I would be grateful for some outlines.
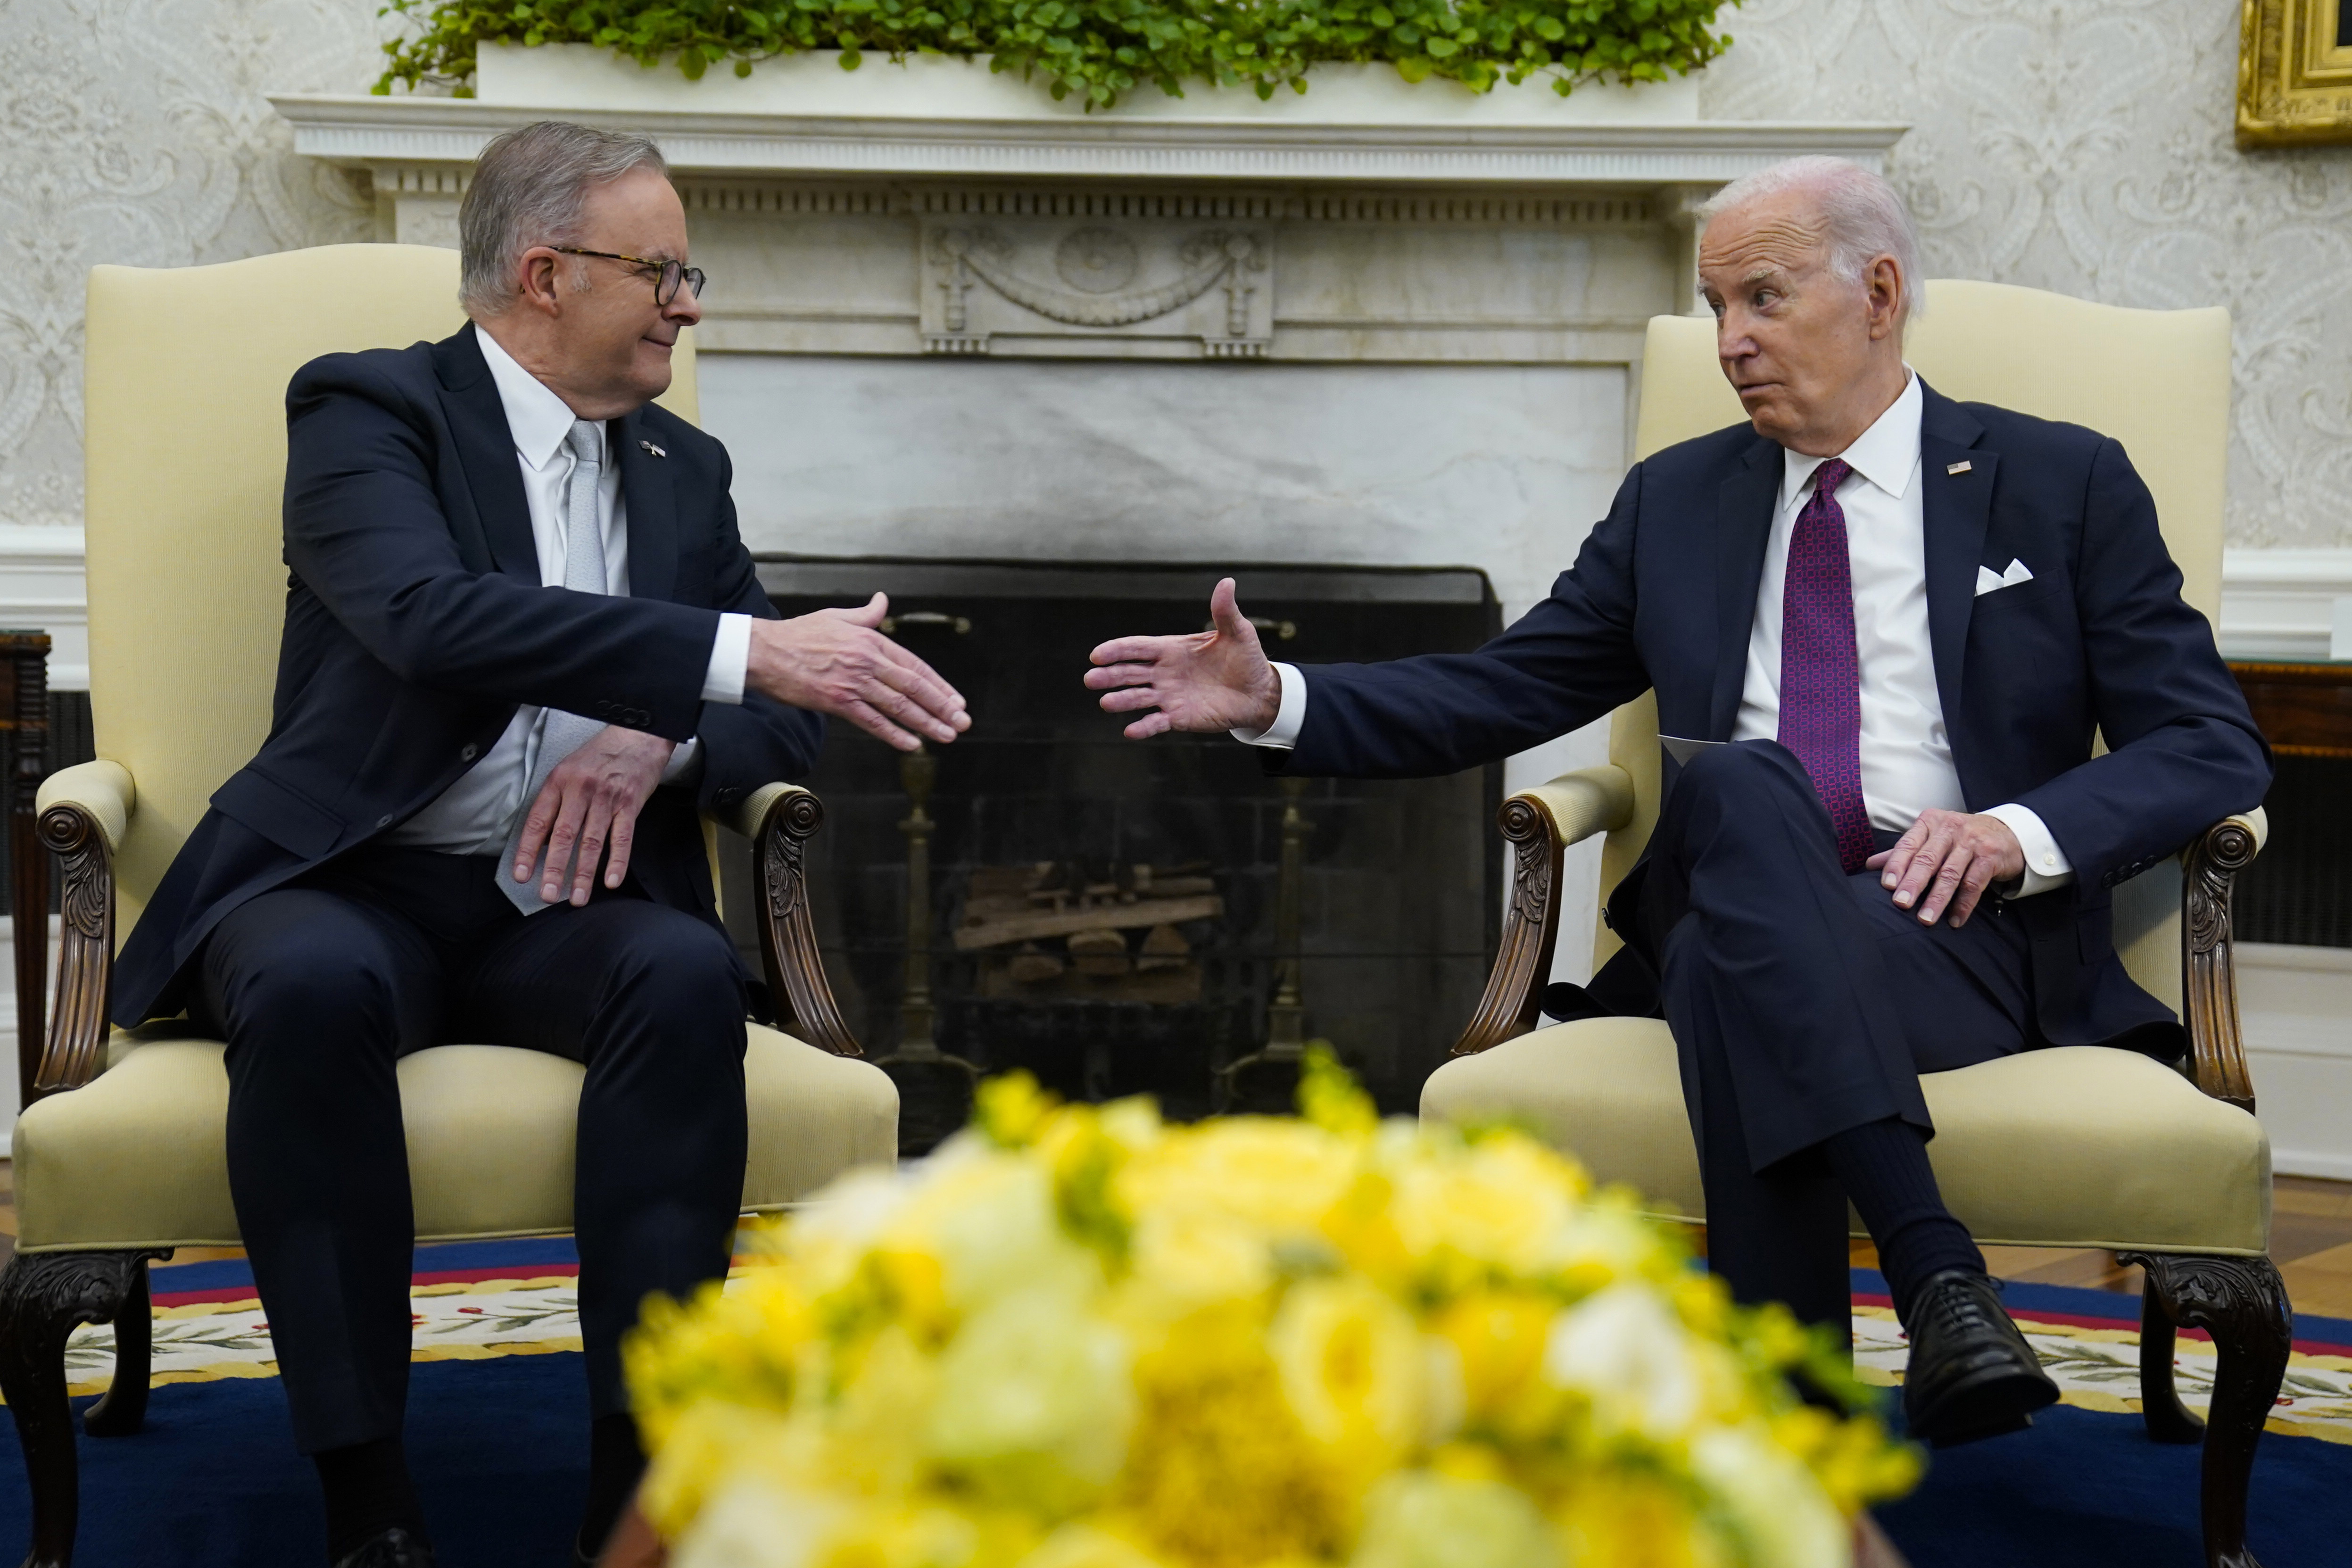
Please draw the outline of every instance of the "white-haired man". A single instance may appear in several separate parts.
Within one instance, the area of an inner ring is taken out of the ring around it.
[[[593,1558],[644,1466],[619,1377],[618,1342],[648,1291],[678,1295],[725,1273],[744,1179],[747,975],[717,920],[697,813],[811,766],[829,712],[903,748],[951,741],[969,722],[961,696],[877,632],[884,604],[777,620],[736,529],[724,449],[651,401],[667,388],[677,335],[699,317],[682,205],[650,141],[549,121],[502,134],[482,153],[460,214],[465,328],[444,342],[318,359],[292,378],[284,525],[289,585],[272,730],[257,756],[220,788],[129,937],[115,971],[114,1017],[125,1026],[186,1009],[227,1042],[231,1191],[281,1368],[298,1445],[316,1460],[325,1495],[329,1559],[346,1568],[420,1568],[433,1554],[400,1444],[410,1350],[412,1215],[395,1060],[451,1038],[546,1050],[584,1062],[573,1205],[591,1414],[589,1497],[575,1553]]]
[[[2057,1394],[2002,1310],[1970,1237],[1944,1207],[1924,1147],[1932,1131],[1917,1076],[2046,1045],[2114,1044],[2174,1059],[2186,1047],[2175,1017],[2126,977],[2110,942],[2109,889],[2265,793],[2270,757],[2201,616],[2184,605],[2148,494],[2116,443],[2089,431],[1942,398],[1904,364],[1902,333],[1918,289],[1915,238],[1900,199],[1878,176],[1833,159],[1798,159],[1735,183],[1708,205],[1698,264],[1724,368],[1751,421],[1665,450],[1637,466],[1547,601],[1475,654],[1307,669],[1270,665],[1223,583],[1206,634],[1106,643],[1086,679],[1134,735],[1223,729],[1286,752],[1289,772],[1349,776],[1438,775],[1526,750],[1654,689],[1668,746],[1663,813],[1643,862],[1612,893],[1608,915],[1628,947],[1589,987],[1589,1011],[1663,1015],[1675,1036],[1706,1190],[1710,1264],[1744,1300],[1783,1300],[1811,1322],[1846,1324],[1845,1212],[1849,1197],[1869,1227],[1913,1345],[1904,1399],[1913,1435],[1943,1445],[2015,1430]]]

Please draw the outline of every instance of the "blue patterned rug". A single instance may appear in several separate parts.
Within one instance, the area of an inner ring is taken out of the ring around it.
[[[567,1243],[527,1241],[418,1250],[417,1362],[413,1370],[408,1447],[446,1568],[563,1568],[584,1485],[585,1400],[572,1292],[577,1263]],[[1922,1489],[1881,1517],[1916,1568],[2199,1568],[2198,1449],[2150,1444],[2136,1414],[2137,1297],[2012,1284],[2006,1299],[2067,1394],[2030,1432],[1937,1455]],[[147,1429],[131,1438],[82,1441],[82,1568],[317,1568],[323,1527],[310,1466],[295,1456],[265,1329],[241,1262],[157,1268],[157,1378]],[[2266,1568],[2338,1568],[2347,1561],[2345,1497],[2352,1493],[2352,1322],[2298,1317],[2296,1362],[2254,1472],[2251,1543]],[[1857,1363],[1879,1382],[1898,1378],[1903,1347],[1875,1274],[1854,1272]],[[0,1558],[27,1536],[27,1506],[13,1426],[0,1422]],[[94,1394],[110,1364],[111,1339],[103,1329],[78,1338],[72,1359],[76,1384]],[[2201,1405],[2210,1347],[2184,1337],[2179,1374],[2185,1400]]]

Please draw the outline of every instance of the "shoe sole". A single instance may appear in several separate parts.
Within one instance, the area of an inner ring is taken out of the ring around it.
[[[1910,1413],[1909,1435],[1939,1450],[2030,1428],[2032,1413],[2057,1402],[2059,1391],[2044,1373],[2002,1371],[1964,1381],[1942,1394],[1927,1410]]]

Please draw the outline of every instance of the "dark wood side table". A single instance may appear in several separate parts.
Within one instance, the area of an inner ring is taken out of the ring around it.
[[[2352,662],[2232,662],[2231,667],[2251,707],[2255,722],[2276,752],[2285,755],[2352,759]]]
[[[0,629],[0,729],[13,731],[13,762],[6,783],[11,868],[10,908],[13,922],[20,1109],[33,1100],[32,1084],[46,1044],[47,921],[50,883],[48,853],[37,837],[37,792],[49,770],[50,741],[46,665],[51,640],[44,632]]]

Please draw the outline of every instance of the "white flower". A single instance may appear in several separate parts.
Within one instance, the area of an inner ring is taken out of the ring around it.
[[[1655,1442],[1671,1442],[1687,1434],[1701,1412],[1705,1387],[1692,1337],[1667,1303],[1648,1285],[1628,1281],[1603,1289],[1560,1314],[1552,1326],[1546,1348],[1544,1371],[1558,1385],[1587,1394],[1602,1426],[1635,1432]]]
[[[929,1158],[908,1202],[898,1210],[873,1244],[880,1248],[929,1253],[940,1258],[948,1301],[959,1311],[977,1311],[1003,1295],[1054,1282],[1076,1289],[1100,1280],[1099,1264],[1093,1254],[1064,1234],[1055,1210],[1051,1172],[1042,1162],[995,1150],[970,1134],[961,1135]]]
[[[703,1509],[670,1554],[671,1568],[811,1568],[829,1536],[848,1518],[851,1510],[840,1500],[748,1478],[733,1482]]]
[[[1733,1427],[1715,1427],[1700,1435],[1690,1446],[1694,1473],[1724,1502],[1747,1547],[1746,1561],[1756,1568],[1849,1568],[1852,1550],[1851,1525],[1822,1491],[1813,1476],[1761,1426],[1753,1423]]]
[[[935,1461],[967,1474],[1004,1499],[1057,1516],[1087,1504],[1116,1478],[1124,1461],[1134,1410],[1129,1347],[1116,1330],[1090,1313],[1084,1295],[1047,1288],[1006,1295],[966,1323],[940,1360],[938,1389],[928,1425],[926,1448]]]
[[[1350,1568],[1556,1568],[1561,1549],[1548,1521],[1527,1494],[1502,1481],[1450,1478],[1425,1471],[1406,1471],[1385,1478],[1372,1492]]]

